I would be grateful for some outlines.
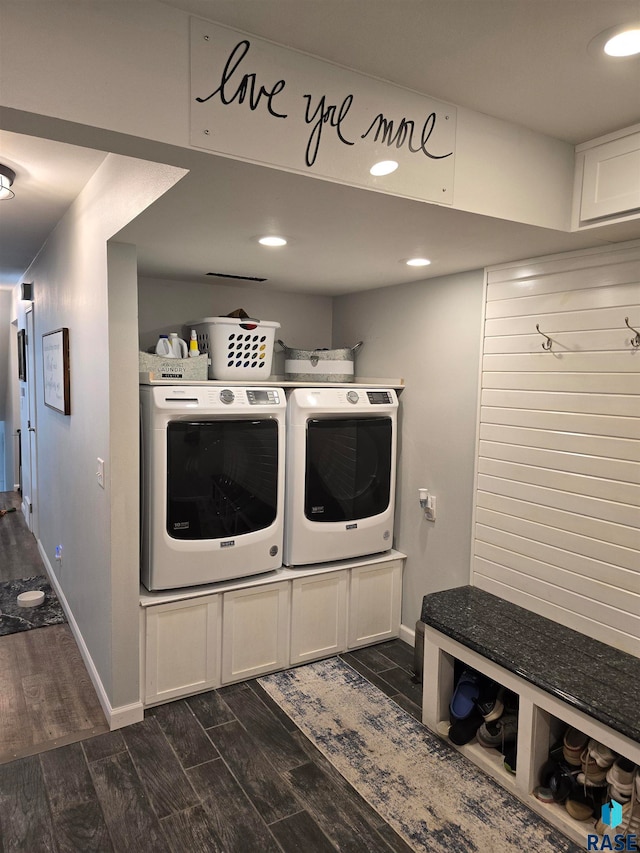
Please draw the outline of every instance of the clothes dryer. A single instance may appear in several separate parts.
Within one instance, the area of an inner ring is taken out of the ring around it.
[[[287,453],[284,563],[289,566],[307,565],[373,554],[392,549],[396,472],[397,418],[398,401],[394,389],[363,389],[351,387],[297,388],[289,394],[287,409]]]
[[[220,387],[210,383],[201,385],[141,386],[142,495],[141,518],[141,574],[144,585],[151,591],[217,582],[270,571],[282,565],[284,502],[285,431],[286,398],[283,389],[266,387]]]

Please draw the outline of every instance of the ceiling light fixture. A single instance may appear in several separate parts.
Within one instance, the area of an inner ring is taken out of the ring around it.
[[[384,160],[373,165],[370,169],[370,174],[374,176],[384,176],[392,173],[397,170],[399,165],[398,162],[391,160]]]
[[[427,266],[431,264],[431,260],[424,258],[413,258],[406,261],[406,264],[413,267],[418,267]]]
[[[277,236],[264,236],[257,241],[264,246],[275,247],[279,247],[283,246],[287,244],[287,240],[281,237]]]
[[[604,46],[604,51],[608,56],[615,57],[626,57],[640,54],[640,28],[630,28],[617,33],[607,40]]]
[[[587,52],[598,61],[633,59],[640,55],[640,21],[607,28],[591,39],[587,47]]]
[[[11,189],[16,176],[15,172],[7,166],[0,164],[0,200],[8,200],[14,198],[15,194]]]

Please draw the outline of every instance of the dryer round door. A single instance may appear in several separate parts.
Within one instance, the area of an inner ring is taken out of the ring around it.
[[[305,516],[313,522],[350,521],[374,516],[386,511],[390,501],[393,432],[391,417],[371,417],[351,418],[331,417],[307,420],[306,437]]]

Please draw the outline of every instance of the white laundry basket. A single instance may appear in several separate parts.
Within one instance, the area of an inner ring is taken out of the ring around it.
[[[276,321],[263,321],[251,318],[209,317],[189,323],[185,328],[196,330],[198,346],[201,353],[206,353],[210,356],[209,379],[233,380],[238,379],[267,379],[271,373],[274,346],[275,330],[281,327]]]

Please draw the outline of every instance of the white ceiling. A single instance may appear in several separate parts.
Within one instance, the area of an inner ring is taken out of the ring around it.
[[[589,50],[589,44],[602,30],[623,23],[640,23],[640,0],[164,0],[170,5],[416,90],[433,97],[526,126],[573,144],[640,122],[640,59],[607,62]],[[589,234],[566,234],[478,216],[200,153],[190,158],[191,173],[122,232],[120,238],[137,244],[141,275],[202,281],[207,271],[266,277],[266,287],[321,293],[339,293],[429,277],[516,259],[640,237],[640,222],[608,227]],[[16,199],[0,204],[0,286],[17,283],[55,223],[98,165],[104,154],[63,144],[0,132],[0,161],[17,171]],[[291,240],[285,251],[259,249],[252,238],[266,230],[283,231]],[[404,266],[400,259],[427,253],[433,265],[417,272]]]
[[[54,227],[103,159],[104,153],[0,130],[0,162],[15,170],[17,177],[14,185],[15,199],[0,202],[0,286],[16,285]]]

